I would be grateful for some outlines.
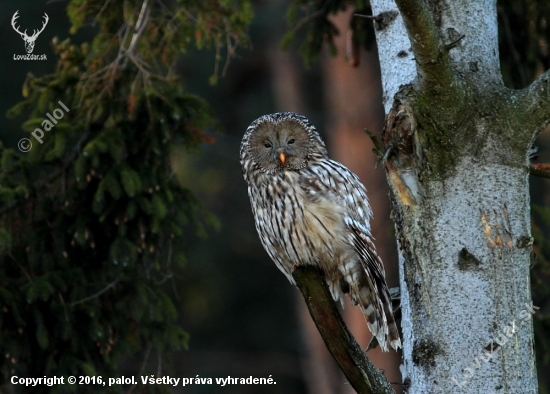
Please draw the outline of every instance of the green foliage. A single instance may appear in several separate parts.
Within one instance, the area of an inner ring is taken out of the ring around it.
[[[288,49],[300,31],[305,30],[301,39],[302,43],[300,47],[300,51],[307,67],[311,66],[318,58],[324,43],[328,46],[329,52],[334,56],[337,51],[332,39],[340,33],[329,17],[349,7],[354,7],[354,13],[362,15],[372,15],[369,0],[340,0],[332,1],[318,0],[314,1],[304,0],[293,0],[287,13],[287,20],[292,29],[286,33],[281,42],[282,50]],[[350,24],[352,34],[350,46],[356,48],[361,47],[368,49],[374,41],[374,33],[372,20],[351,15]]]
[[[247,44],[246,28],[252,17],[250,1],[208,1],[178,0],[173,11],[159,1],[136,1],[72,0],[67,7],[73,31],[93,20],[100,28],[92,43],[74,45],[68,40],[54,40],[54,50],[59,60],[54,73],[40,77],[29,75],[23,87],[24,100],[9,110],[11,118],[32,109],[22,128],[31,131],[40,126],[44,132],[43,145],[34,140],[31,151],[22,156],[0,146],[0,300],[3,310],[0,314],[0,385],[8,384],[11,375],[23,377],[97,375],[113,377],[122,358],[151,347],[164,355],[187,346],[188,336],[176,323],[176,307],[161,285],[185,259],[182,250],[185,240],[183,227],[190,224],[199,234],[204,235],[203,222],[214,223],[191,192],[174,182],[169,158],[175,150],[197,150],[201,143],[213,141],[204,131],[219,127],[205,101],[184,91],[173,69],[178,54],[192,43],[201,48],[215,47],[218,54],[225,44],[229,59],[238,44]],[[45,131],[41,124],[47,114],[60,107],[59,100],[70,109],[54,128]],[[101,392],[108,388],[65,385],[48,388],[51,392]],[[159,388],[145,386],[139,392],[158,392]]]

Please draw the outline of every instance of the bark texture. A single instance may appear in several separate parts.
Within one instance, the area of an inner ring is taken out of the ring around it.
[[[379,17],[375,23],[382,72],[387,119],[384,131],[385,167],[390,186],[400,254],[400,274],[404,340],[402,373],[405,391],[412,393],[537,393],[537,387],[531,315],[537,311],[532,307],[529,274],[531,244],[528,184],[528,149],[550,118],[548,87],[548,75],[544,75],[526,90],[514,91],[503,86],[498,58],[498,44],[495,0],[464,0],[452,2],[440,0],[372,0],[373,13]]]

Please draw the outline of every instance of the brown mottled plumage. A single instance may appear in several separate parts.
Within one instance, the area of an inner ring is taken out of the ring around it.
[[[242,140],[240,158],[258,233],[264,247],[277,266],[287,277],[295,285],[292,275],[293,265],[316,265],[322,268],[334,300],[343,302],[343,294],[348,292],[354,303],[360,306],[370,329],[384,351],[390,346],[397,350],[401,344],[392,310],[382,262],[375,249],[369,223],[371,209],[368,203],[365,189],[358,177],[341,164],[329,159],[324,143],[306,117],[293,113],[287,112],[262,116],[249,126]]]

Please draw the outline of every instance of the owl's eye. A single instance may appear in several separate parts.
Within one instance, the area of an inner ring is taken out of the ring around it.
[[[265,146],[266,148],[270,148],[273,146],[269,143],[265,143],[264,147]]]
[[[290,139],[288,142],[288,144],[293,144],[295,141],[295,139]]]

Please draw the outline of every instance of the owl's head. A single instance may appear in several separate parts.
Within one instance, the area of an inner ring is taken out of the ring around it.
[[[309,161],[327,158],[327,153],[324,143],[315,129],[305,117],[291,112],[285,112],[262,116],[255,120],[248,128],[241,145],[241,162],[244,166],[245,160],[251,160],[253,165],[263,171],[270,173],[288,170],[298,170],[305,167]]]

